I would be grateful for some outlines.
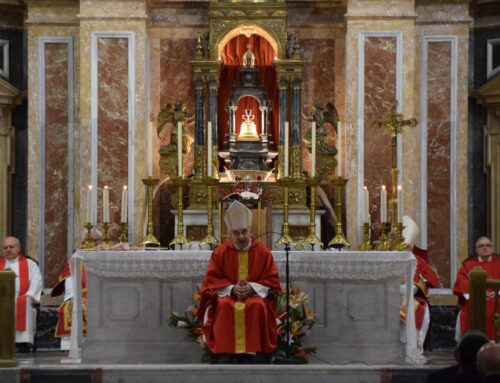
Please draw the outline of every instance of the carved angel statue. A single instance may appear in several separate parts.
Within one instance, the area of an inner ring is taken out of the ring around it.
[[[337,124],[339,120],[339,116],[335,106],[331,103],[327,103],[325,111],[322,102],[317,100],[314,107],[315,109],[313,113],[309,116],[303,113],[304,120],[312,122],[312,121],[316,121],[316,150],[320,152],[336,154],[338,149],[334,146],[328,143],[328,137],[327,130],[324,123],[329,123],[333,128],[336,134],[337,132]],[[311,128],[305,132],[304,139],[307,146],[311,147],[311,136],[312,138]]]
[[[159,151],[161,153],[177,153],[177,144],[178,140],[177,135],[177,128],[179,121],[185,130],[186,125],[187,125],[193,121],[193,113],[188,113],[183,100],[176,100],[174,108],[173,109],[171,104],[166,104],[159,113],[157,119],[157,134],[159,139],[163,141],[163,137],[162,133],[167,127],[170,128],[170,139],[168,144],[162,145]],[[192,142],[192,138],[184,129],[183,140],[183,153],[187,153]]]

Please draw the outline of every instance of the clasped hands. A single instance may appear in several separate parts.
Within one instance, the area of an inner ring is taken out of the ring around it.
[[[248,282],[244,280],[240,280],[233,288],[231,292],[232,295],[235,296],[238,301],[243,301],[250,296],[255,294],[255,292],[251,286]]]

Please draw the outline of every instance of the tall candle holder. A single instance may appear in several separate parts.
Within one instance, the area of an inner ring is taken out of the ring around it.
[[[289,233],[289,224],[288,220],[289,206],[288,204],[289,200],[289,186],[292,180],[288,177],[282,177],[279,181],[283,186],[283,217],[282,232],[280,237],[276,243],[276,245],[289,245],[293,243],[293,239],[291,237]]]
[[[391,249],[389,239],[387,235],[389,230],[389,223],[387,222],[382,222],[381,225],[381,234],[379,238],[379,241],[375,248],[375,250],[380,251],[387,251]]]
[[[334,181],[336,192],[336,201],[337,199],[336,208],[337,206],[336,213],[337,218],[336,229],[336,234],[333,239],[329,242],[328,247],[333,247],[339,249],[345,248],[349,248],[350,244],[344,236],[342,221],[342,208],[343,190],[348,180],[340,176],[334,177]]]
[[[111,242],[109,232],[110,225],[109,222],[103,222],[103,238],[102,242],[105,244],[109,244]]]
[[[403,229],[403,224],[401,223],[396,224],[398,225],[393,225],[392,235],[393,235],[391,243],[391,249],[397,251],[403,251],[407,250],[402,233]]]
[[[200,249],[201,245],[205,244],[209,245],[211,249],[215,248],[219,245],[219,241],[215,237],[213,234],[213,202],[212,197],[213,187],[217,184],[218,180],[215,178],[206,176],[204,181],[207,186],[207,234],[200,242]],[[207,164],[210,166],[212,164]]]
[[[370,225],[368,222],[364,222],[366,223],[363,223],[363,236],[362,243],[359,248],[359,250],[364,251],[368,251],[373,250],[373,247],[371,243],[370,236]]]
[[[152,212],[153,196],[153,187],[157,184],[159,180],[151,177],[142,180],[143,184],[147,186],[147,199],[148,203],[147,214],[147,226],[146,235],[142,242],[145,247],[160,247],[160,242],[156,238],[153,233],[154,233],[153,228]]]
[[[183,189],[186,184],[187,186],[188,180],[181,177],[172,177],[172,182],[174,186],[177,186],[178,196],[178,204],[177,215],[178,219],[177,226],[177,234],[172,240],[169,245],[172,246],[178,245],[182,248],[183,244],[189,244],[188,240],[184,234],[183,213]]]
[[[120,243],[127,243],[128,241],[128,235],[127,230],[128,232],[128,226],[126,222],[122,222],[121,224],[120,222],[120,229],[121,235],[120,233],[119,239]]]
[[[91,235],[91,231],[93,227],[93,225],[89,222],[84,226],[87,231],[87,233],[83,242],[83,248],[85,249],[89,249],[94,247],[94,243],[93,243]]]
[[[310,177],[307,181],[310,188],[310,214],[309,235],[304,239],[303,243],[311,245],[311,247],[314,251],[315,245],[319,245],[320,249],[323,245],[323,244],[316,234],[316,226],[315,222],[316,216],[316,188],[320,183],[320,177]]]

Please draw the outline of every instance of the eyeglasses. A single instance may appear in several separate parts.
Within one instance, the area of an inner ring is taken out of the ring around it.
[[[488,244],[490,243],[486,244],[480,244],[476,245],[476,248],[491,248],[492,246],[492,244]]]

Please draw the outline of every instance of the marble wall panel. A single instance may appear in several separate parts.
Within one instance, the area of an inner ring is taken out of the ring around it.
[[[162,106],[168,104],[174,105],[175,100],[184,100],[189,114],[194,112],[194,93],[193,72],[189,60],[193,59],[195,50],[196,39],[172,39],[164,38],[160,40],[160,83],[151,86],[160,86],[160,103]],[[183,167],[185,175],[192,173],[194,158],[194,146],[191,145],[189,152],[184,157]],[[194,120],[184,128],[183,133],[190,135],[194,143]],[[165,143],[169,142],[170,132],[165,131],[161,133],[167,137]]]
[[[428,246],[430,262],[437,268],[443,285],[447,286],[450,282],[450,200],[450,153],[451,71],[451,42],[430,42],[428,46],[428,96],[427,108],[428,119],[427,123],[428,135],[427,147],[428,152],[427,163],[428,180],[427,185]]]
[[[380,191],[382,185],[386,185],[388,192],[388,199],[390,198],[391,180],[390,174],[391,164],[391,136],[373,126],[375,121],[384,119],[389,110],[390,103],[396,96],[396,37],[366,37],[364,51],[365,57],[364,80],[365,87],[364,92],[364,167],[365,183],[370,193],[370,213],[372,222],[380,223]],[[389,219],[389,211],[387,210]]]
[[[128,72],[128,40],[124,38],[98,38],[98,45],[98,173],[98,222],[102,222],[102,191],[105,185],[109,187],[110,219],[112,223],[111,240],[117,240],[119,233],[117,224],[120,220],[121,192],[123,185],[127,185],[128,175],[128,89],[129,85]]]
[[[44,285],[49,287],[55,284],[60,271],[67,258],[68,214],[68,100],[68,44],[48,43],[45,46],[45,173],[44,198],[45,202],[44,243]]]

